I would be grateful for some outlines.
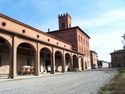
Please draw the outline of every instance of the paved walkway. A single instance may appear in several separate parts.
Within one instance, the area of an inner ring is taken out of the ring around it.
[[[26,79],[18,80],[8,81],[0,82],[0,94],[97,94],[98,91],[101,86],[102,86],[108,81],[115,75],[117,74],[117,70],[115,69],[104,69],[102,70],[87,71],[81,72],[76,72],[68,73],[61,75],[56,75],[44,76],[30,79]]]

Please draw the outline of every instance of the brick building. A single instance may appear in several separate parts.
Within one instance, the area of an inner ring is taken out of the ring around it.
[[[22,75],[28,75],[30,74],[40,76],[38,75],[42,75],[42,73],[50,73],[54,74],[56,72],[63,72],[72,71],[77,68],[77,69],[82,70],[86,68],[90,68],[91,64],[90,63],[89,39],[90,37],[82,30],[77,26],[75,27],[71,27],[71,19],[70,15],[66,14],[63,16],[59,16],[59,30],[52,32],[55,32],[57,36],[51,33],[45,33],[42,31],[30,26],[11,18],[5,15],[1,14],[0,15],[0,75],[5,75],[15,79],[17,76]]]
[[[71,24],[72,20],[71,16],[67,13],[65,14],[62,15],[62,14],[58,16],[59,26],[59,30],[51,31],[48,32],[48,34],[50,34],[65,41],[66,41],[71,44],[73,52],[74,51],[76,51],[82,54],[84,54],[84,61],[83,59],[84,65],[84,69],[91,69],[90,56],[89,41],[90,38],[79,26],[71,27],[72,23]],[[80,66],[82,66],[81,64]]]
[[[122,50],[118,50],[111,53],[110,52],[111,58],[111,63],[112,67],[125,67],[125,34],[123,34],[122,38],[123,36],[122,44],[123,42],[123,49]]]
[[[92,69],[98,68],[97,59],[98,61],[97,57],[98,59],[97,54],[95,51],[90,51],[90,54],[91,66]]]
[[[111,53],[110,52],[111,58],[111,63],[112,67],[125,67],[125,50],[124,49],[122,50],[118,50]]]

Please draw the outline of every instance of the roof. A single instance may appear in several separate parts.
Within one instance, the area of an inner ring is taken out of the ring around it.
[[[53,38],[68,44],[71,45],[70,43],[61,39],[46,33],[47,32],[44,32],[38,29],[24,23],[14,19],[5,15],[1,13],[0,12],[0,17],[2,17],[13,22],[28,28],[40,33]]]
[[[121,49],[123,50],[118,50],[111,53],[109,54],[125,54],[125,49]]]
[[[54,33],[60,31],[65,32],[67,30],[74,29],[78,29],[85,35],[89,38],[90,38],[90,36],[82,30],[79,26],[75,26],[75,27],[68,28],[66,29],[56,30],[48,32],[47,31],[48,35],[50,33]]]
[[[103,60],[102,60],[98,60],[98,62],[107,63],[111,63]]]
[[[95,51],[91,50],[89,51],[96,54],[97,54]]]

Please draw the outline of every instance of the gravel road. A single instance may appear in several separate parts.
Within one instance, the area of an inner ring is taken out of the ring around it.
[[[54,75],[43,77],[33,78],[29,79],[17,80],[0,82],[0,94],[97,94],[99,88],[109,81],[113,76],[117,74],[117,70],[115,69],[103,69],[99,70],[87,71],[79,72],[75,72],[67,73],[59,75]]]

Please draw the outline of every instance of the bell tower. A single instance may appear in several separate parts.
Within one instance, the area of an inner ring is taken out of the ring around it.
[[[66,29],[71,27],[71,22],[72,18],[71,17],[68,13],[63,13],[65,14],[58,15],[59,26],[59,30]]]

